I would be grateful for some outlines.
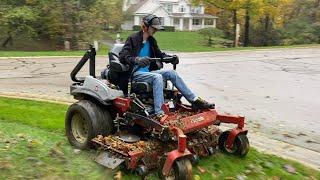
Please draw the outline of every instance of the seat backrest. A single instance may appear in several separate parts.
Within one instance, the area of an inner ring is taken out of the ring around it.
[[[119,53],[122,49],[124,45],[125,44],[114,44],[114,45],[110,51],[111,52],[117,56],[119,56]]]
[[[129,70],[129,66],[121,63],[119,60],[119,53],[122,49],[124,45],[125,44],[114,44],[114,45],[108,55],[109,55],[109,61],[110,69],[116,72],[125,72]]]

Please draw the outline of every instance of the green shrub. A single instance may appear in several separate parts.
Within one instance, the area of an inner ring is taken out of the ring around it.
[[[175,27],[173,26],[164,26],[164,31],[170,32],[174,32],[175,31]]]
[[[214,42],[212,38],[219,38],[223,37],[223,31],[219,29],[211,27],[207,28],[205,28],[198,30],[198,33],[202,35],[207,38],[208,38],[208,42],[207,45],[209,46],[211,46],[215,43]]]

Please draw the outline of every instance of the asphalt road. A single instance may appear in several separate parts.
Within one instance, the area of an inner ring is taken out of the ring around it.
[[[247,119],[247,125],[250,131],[262,133],[268,137],[299,146],[320,153],[320,46],[312,48],[273,49],[254,51],[238,51],[203,53],[178,53],[180,60],[177,70],[186,82],[196,94],[208,100],[216,103],[217,110],[222,113],[245,115]],[[32,94],[44,97],[55,97],[68,101],[73,101],[69,93],[69,86],[71,82],[69,74],[80,58],[76,57],[60,58],[0,58],[0,94]],[[97,57],[97,75],[107,62],[107,57]],[[81,72],[82,76],[88,73],[88,68]],[[165,68],[171,68],[168,64]]]

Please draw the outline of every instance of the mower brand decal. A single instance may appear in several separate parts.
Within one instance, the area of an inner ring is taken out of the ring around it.
[[[200,117],[196,117],[191,119],[191,123],[197,123],[202,121],[206,119],[205,118],[201,116]]]

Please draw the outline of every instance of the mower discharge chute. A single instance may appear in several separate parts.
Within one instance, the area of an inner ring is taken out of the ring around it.
[[[181,103],[182,95],[172,87],[166,86],[164,90],[165,103],[162,107],[166,115],[159,121],[153,118],[153,103],[152,88],[146,82],[129,82],[130,88],[118,84],[121,77],[130,76],[128,66],[120,63],[118,59],[118,54],[123,45],[116,43],[109,55],[109,66],[102,72],[101,77],[95,77],[95,50],[92,45],[71,73],[71,78],[74,82],[70,87],[70,92],[78,101],[70,106],[66,115],[65,122],[66,134],[71,145],[81,149],[97,147],[100,152],[96,158],[97,162],[109,168],[114,169],[120,167],[136,171],[139,175],[144,176],[151,170],[158,169],[161,177],[172,176],[176,179],[192,179],[192,164],[197,163],[201,157],[213,154],[217,148],[226,153],[244,156],[249,152],[249,142],[246,135],[248,131],[244,129],[244,117],[219,114],[215,109],[194,110],[188,105]],[[79,78],[75,76],[89,59],[90,61],[89,68],[90,76]],[[169,57],[162,59],[153,58],[152,61],[156,61],[173,64],[174,70],[179,62],[176,58]],[[235,128],[221,133],[218,126],[222,123],[236,124]],[[128,88],[129,92],[126,96],[122,93],[123,88]]]

